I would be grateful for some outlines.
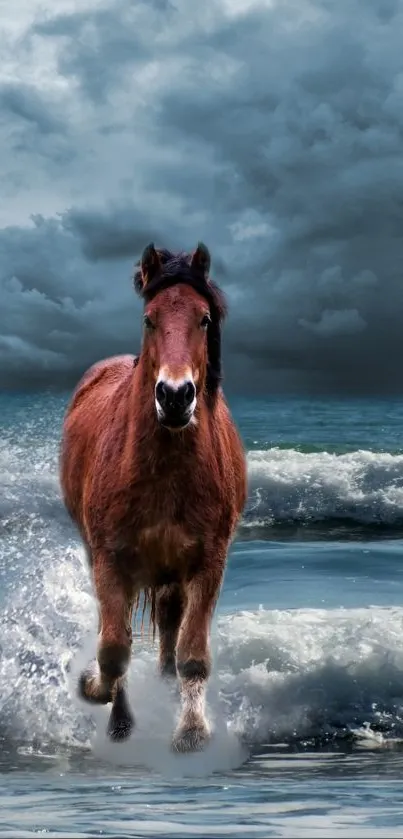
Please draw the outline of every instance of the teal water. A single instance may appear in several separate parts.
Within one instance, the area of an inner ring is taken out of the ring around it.
[[[89,710],[75,698],[75,679],[82,661],[92,654],[96,630],[95,604],[80,544],[60,502],[57,475],[57,448],[67,395],[0,395],[0,600],[3,614],[0,630],[0,835],[5,836],[155,836],[306,836],[403,836],[403,808],[401,790],[403,727],[403,483],[403,401],[274,399],[230,401],[248,452],[249,499],[230,558],[213,629],[214,670],[207,699],[216,734],[205,754],[181,758],[170,753],[169,739],[177,710],[177,696],[157,680],[155,647],[145,638],[136,637],[130,674],[130,694],[139,727],[125,746],[113,746],[105,740],[106,709]]]

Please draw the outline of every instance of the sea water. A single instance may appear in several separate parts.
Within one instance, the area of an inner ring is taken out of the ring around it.
[[[172,754],[168,745],[178,712],[178,691],[158,680],[155,648],[146,636],[136,633],[128,688],[138,727],[125,745],[110,744],[105,735],[108,709],[86,706],[75,697],[79,668],[94,654],[97,628],[96,607],[82,548],[60,500],[57,467],[61,423],[69,394],[0,396],[0,836],[9,836],[218,836],[403,836],[403,402],[360,400],[229,400],[247,450],[250,498],[232,550],[212,631],[214,664],[207,701],[215,735],[204,753],[186,756]]]

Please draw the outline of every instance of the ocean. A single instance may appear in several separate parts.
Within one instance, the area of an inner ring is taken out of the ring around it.
[[[17,837],[163,836],[322,837],[403,836],[403,433],[403,400],[228,399],[248,453],[249,495],[247,507],[229,556],[226,576],[212,630],[214,664],[207,699],[215,736],[203,754],[185,756],[171,754],[169,741],[178,708],[177,694],[157,678],[156,649],[147,636],[136,630],[129,689],[138,725],[131,739],[122,745],[108,743],[105,732],[108,710],[85,706],[76,698],[75,685],[80,666],[95,652],[96,610],[82,548],[60,500],[57,465],[61,425],[69,394],[0,395],[0,608],[0,836]]]

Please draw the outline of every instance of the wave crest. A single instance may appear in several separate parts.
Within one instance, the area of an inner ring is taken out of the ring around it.
[[[353,741],[365,725],[385,738],[403,736],[403,608],[365,608],[326,610],[316,609],[244,611],[218,616],[213,634],[214,669],[209,689],[209,707],[222,745],[224,732],[253,749],[264,744]],[[18,582],[6,607],[0,635],[0,704],[2,721],[0,735],[21,743],[41,744],[41,748],[90,748],[96,727],[100,737],[106,728],[107,708],[94,712],[75,698],[76,677],[82,664],[96,651],[96,611],[82,552],[70,549],[60,562],[49,562],[37,575]],[[169,695],[157,676],[156,648],[136,637],[130,674],[130,693],[138,725],[129,749],[131,757],[140,749],[141,759],[167,752],[179,696]]]
[[[357,523],[363,526],[383,526],[389,528],[403,527],[403,456],[361,450],[344,454],[332,454],[327,452],[303,453],[293,449],[285,450],[274,448],[269,450],[251,451],[248,455],[249,497],[242,527],[258,529],[277,524],[312,524],[336,521]]]

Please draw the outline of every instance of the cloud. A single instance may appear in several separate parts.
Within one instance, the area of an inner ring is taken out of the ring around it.
[[[139,307],[131,288],[132,264],[148,240],[174,249],[191,248],[202,238],[211,248],[214,271],[230,297],[230,315],[225,330],[225,366],[228,388],[266,392],[272,388],[312,391],[401,392],[403,227],[403,59],[401,49],[403,10],[397,0],[340,1],[208,0],[202,4],[116,0],[77,3],[65,0],[58,5],[25,4],[6,29],[0,83],[3,202],[0,211],[0,387],[71,383],[95,358],[139,348]]]
[[[306,321],[305,319],[300,319],[300,325],[314,333],[324,336],[332,336],[352,334],[360,332],[366,328],[366,324],[357,309],[333,310],[326,309],[321,314],[319,321],[315,322]]]

